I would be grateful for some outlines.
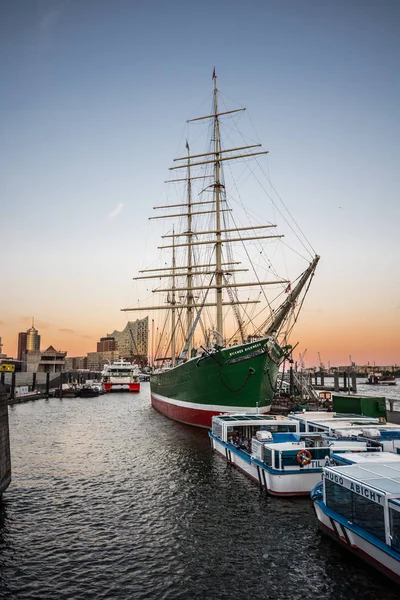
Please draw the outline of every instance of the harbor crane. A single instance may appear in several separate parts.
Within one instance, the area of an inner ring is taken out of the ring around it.
[[[318,356],[320,369],[321,372],[325,370],[325,366],[322,362],[320,354],[320,352],[318,352]]]
[[[302,371],[305,367],[305,365],[304,358],[307,351],[307,348],[306,348],[303,353],[299,353],[299,365]]]

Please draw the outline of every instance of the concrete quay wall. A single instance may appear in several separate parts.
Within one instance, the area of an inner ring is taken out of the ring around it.
[[[18,386],[26,386],[24,385],[32,386],[33,380],[33,373],[25,372],[16,372],[15,375],[15,385]],[[36,376],[35,387],[45,388],[46,384],[46,380],[47,374],[45,373],[39,372],[35,374]],[[50,387],[58,387],[60,379],[60,374],[50,374]],[[5,373],[4,381],[4,385],[11,386],[12,382],[12,373]]]
[[[8,406],[7,394],[5,389],[0,383],[0,496],[7,488],[11,481],[11,465],[10,442],[9,429]]]

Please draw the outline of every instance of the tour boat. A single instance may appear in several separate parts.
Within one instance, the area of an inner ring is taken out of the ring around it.
[[[80,397],[84,397],[88,398],[92,397],[96,397],[105,393],[106,393],[104,386],[102,381],[92,380],[87,380],[82,385],[80,389]]]
[[[109,364],[105,364],[102,373],[102,382],[106,392],[119,391],[140,392],[139,368],[135,363],[131,363],[122,359]]]
[[[397,381],[395,376],[392,374],[388,374],[378,373],[374,372],[374,373],[369,374],[367,381],[364,383],[375,385],[397,385]]]
[[[312,491],[311,496],[318,521],[320,529],[344,547],[348,549],[400,584],[400,456],[386,453],[379,453],[361,460],[355,455],[353,464],[342,466],[325,466],[323,481],[316,485]]]
[[[221,105],[214,68],[213,79],[212,107],[208,115],[189,120],[198,144],[204,132],[204,146],[193,153],[187,141],[185,151],[177,158],[171,170],[182,169],[183,175],[167,181],[178,187],[177,198],[154,208],[163,210],[163,214],[150,218],[177,221],[162,232],[167,244],[158,247],[163,251],[156,270],[153,256],[137,280],[157,279],[152,293],[164,295],[164,303],[135,302],[135,306],[121,310],[163,315],[152,334],[152,360],[153,372],[150,378],[151,401],[154,408],[172,419],[209,429],[212,416],[228,412],[252,412],[256,414],[269,412],[281,363],[291,355],[292,347],[289,338],[307,293],[319,259],[270,182],[267,165],[263,163],[268,152],[236,130],[236,120],[245,109],[226,110]],[[250,214],[256,194],[260,198],[261,215]],[[271,203],[271,215],[277,222],[265,220],[266,201]],[[286,227],[287,239],[277,229],[279,220]],[[247,196],[247,208],[241,193],[245,194],[243,183],[250,184]],[[230,185],[230,179],[236,175],[241,179]],[[242,273],[249,270],[252,276],[244,279]],[[169,283],[160,286],[161,278],[167,278]],[[246,297],[241,297],[240,290],[248,290]],[[138,289],[138,297],[147,293]]]
[[[313,487],[321,480],[323,468],[327,460],[334,452],[367,452],[367,442],[348,440],[344,441],[328,437],[320,433],[301,433],[299,423],[291,419],[261,415],[242,414],[213,416],[212,427],[209,433],[212,448],[224,457],[228,463],[237,467],[257,482],[261,489],[265,489],[270,495],[286,496],[309,495]]]
[[[301,412],[299,413],[290,413],[288,416],[299,424],[300,431],[311,433],[323,433],[329,437],[344,440],[355,440],[367,443],[368,448],[395,453],[400,453],[400,424],[387,423],[381,422],[379,418],[369,417],[360,415],[344,414],[333,412]]]

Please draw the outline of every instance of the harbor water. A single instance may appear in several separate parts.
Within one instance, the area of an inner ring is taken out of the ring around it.
[[[400,379],[396,379],[396,385],[373,385],[366,383],[366,379],[362,378],[357,378],[357,390],[356,395],[365,396],[382,397],[386,398],[386,405],[388,410],[390,408],[389,401],[393,401],[393,410],[400,412]],[[332,389],[334,385],[334,377],[324,376],[324,384],[327,388]],[[338,394],[342,396],[349,395],[346,391],[342,391]],[[339,384],[343,385],[343,380],[341,379]],[[336,392],[332,392],[333,395],[338,395]],[[351,393],[350,396],[354,394]]]
[[[88,399],[73,398],[38,400],[12,406],[9,410],[12,459],[12,481],[0,504],[0,597],[22,599],[126,599],[139,600],[233,599],[264,600],[299,599],[339,600],[364,599],[394,600],[399,598],[399,589],[394,584],[317,532],[317,523],[309,498],[283,499],[268,496],[244,475],[211,451],[207,432],[172,422],[153,410],[150,404],[148,383],[143,383],[140,394],[117,393]]]

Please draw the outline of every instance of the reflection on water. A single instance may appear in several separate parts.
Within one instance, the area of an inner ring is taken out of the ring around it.
[[[398,599],[398,590],[384,578],[317,533],[315,516],[309,499],[280,499],[267,496],[251,481],[211,452],[206,432],[174,423],[152,410],[149,400],[148,384],[142,384],[141,395],[115,394],[89,399],[61,399],[41,400],[10,407],[13,480],[0,505],[0,594],[2,598],[73,599],[99,598],[172,600],[189,599],[325,599],[377,598],[391,600]]]

